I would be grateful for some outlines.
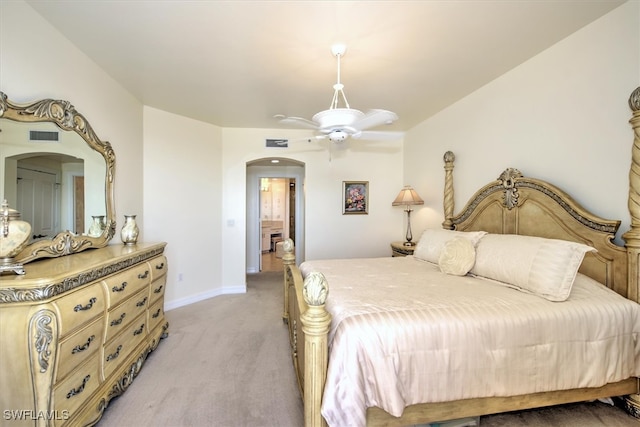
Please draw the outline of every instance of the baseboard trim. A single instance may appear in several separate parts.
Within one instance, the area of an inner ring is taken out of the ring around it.
[[[234,287],[225,287],[197,294],[171,301],[165,301],[165,311],[168,311],[185,306],[208,299],[227,294],[235,294],[246,293],[246,287],[240,286]]]

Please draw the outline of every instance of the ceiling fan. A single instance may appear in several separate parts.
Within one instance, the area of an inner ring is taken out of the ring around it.
[[[299,117],[287,117],[281,118],[280,123],[316,130],[315,139],[327,139],[334,143],[341,143],[349,138],[375,140],[396,139],[401,137],[402,132],[371,131],[367,130],[384,124],[391,124],[399,118],[394,112],[381,109],[372,109],[366,113],[350,107],[344,92],[344,86],[340,80],[340,69],[341,57],[346,53],[346,45],[339,44],[332,46],[332,53],[337,59],[337,82],[333,85],[334,93],[329,109],[318,112],[310,120]],[[345,107],[339,107],[341,97]]]

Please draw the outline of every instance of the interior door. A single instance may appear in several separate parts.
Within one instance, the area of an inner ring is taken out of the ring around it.
[[[21,219],[30,223],[32,227],[32,236],[33,240],[37,240],[45,238],[52,238],[57,232],[60,214],[60,198],[56,174],[40,171],[22,168],[18,168],[17,173],[18,178],[17,187],[17,209],[21,214]]]

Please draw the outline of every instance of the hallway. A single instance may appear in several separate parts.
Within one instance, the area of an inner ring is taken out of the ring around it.
[[[262,267],[261,272],[279,271],[283,271],[283,266],[282,259],[277,257],[275,251],[270,251],[262,253]]]

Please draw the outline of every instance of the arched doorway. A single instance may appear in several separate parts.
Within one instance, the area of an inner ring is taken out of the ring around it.
[[[247,162],[246,169],[247,206],[246,255],[247,273],[256,273],[262,271],[262,257],[263,251],[275,251],[274,239],[292,237],[295,244],[295,254],[298,262],[302,262],[304,258],[304,184],[305,166],[303,162],[285,158],[271,157]],[[271,198],[260,197],[269,193]],[[277,188],[270,187],[267,191],[267,184]]]

